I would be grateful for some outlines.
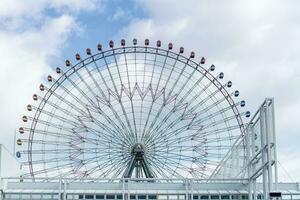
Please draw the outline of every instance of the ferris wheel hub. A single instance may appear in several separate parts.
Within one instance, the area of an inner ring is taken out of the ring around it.
[[[131,154],[134,155],[140,155],[138,154],[143,155],[144,153],[144,148],[142,144],[138,143],[133,146]]]

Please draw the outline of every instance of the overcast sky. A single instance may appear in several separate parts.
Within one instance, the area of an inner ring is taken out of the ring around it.
[[[53,73],[53,68],[64,65],[64,60],[69,58],[73,60],[76,52],[83,53],[86,46],[95,49],[98,41],[107,46],[109,40],[113,39],[118,42],[122,38],[129,40],[137,38],[141,41],[148,37],[152,43],[160,39],[165,46],[168,42],[173,42],[175,47],[184,46],[186,50],[195,51],[197,60],[205,55],[209,63],[214,63],[219,71],[223,71],[227,80],[231,80],[246,101],[249,109],[254,113],[265,97],[275,97],[276,121],[279,160],[283,168],[279,167],[281,180],[292,181],[300,181],[300,91],[300,1],[253,0],[245,1],[220,1],[214,0],[206,1],[192,0],[188,1],[160,0],[155,1],[79,0],[25,0],[0,0],[0,7],[0,109],[0,141],[12,151],[14,139],[14,130],[19,127],[22,115],[26,113],[26,105],[31,102],[31,96],[38,88],[39,83],[43,82],[49,73]]]

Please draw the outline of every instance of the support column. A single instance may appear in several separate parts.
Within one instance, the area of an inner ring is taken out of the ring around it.
[[[261,144],[262,162],[262,166],[263,166],[262,170],[263,180],[263,191],[264,199],[268,199],[269,197],[268,183],[266,182],[268,181],[267,176],[266,156],[266,140],[265,135],[266,137],[266,132],[265,113],[265,105],[263,105],[260,109],[260,120]]]

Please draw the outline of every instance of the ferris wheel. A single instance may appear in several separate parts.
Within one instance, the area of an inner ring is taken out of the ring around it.
[[[238,137],[242,135],[244,130],[243,117],[249,117],[251,112],[242,110],[245,105],[245,100],[233,100],[240,95],[238,90],[232,90],[232,81],[223,81],[224,73],[216,73],[214,65],[207,66],[204,56],[200,58],[200,62],[196,62],[194,51],[185,57],[184,47],[180,47],[178,53],[173,51],[173,44],[169,43],[166,48],[162,48],[162,41],[157,41],[155,46],[150,46],[147,38],[141,46],[135,38],[132,45],[126,47],[124,39],[119,47],[115,47],[113,41],[109,41],[109,48],[105,51],[99,43],[95,52],[88,48],[84,59],[76,53],[76,65],[69,60],[65,61],[65,67],[56,67],[56,75],[46,77],[48,82],[39,86],[39,93],[32,95],[33,103],[27,106],[28,114],[21,117],[24,124],[19,129],[18,150],[15,156],[30,170],[22,176],[32,177],[106,178],[209,178]]]

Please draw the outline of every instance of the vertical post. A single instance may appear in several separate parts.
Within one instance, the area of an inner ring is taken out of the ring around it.
[[[265,110],[265,103],[260,109],[260,115],[259,113],[260,121],[260,129],[261,135],[260,133],[261,139],[261,145],[262,161],[263,183],[263,191],[264,199],[268,199],[269,197],[268,192],[267,177],[266,160],[266,152],[265,145],[266,147],[265,138],[266,134],[265,125],[265,114],[264,116]]]
[[[191,179],[190,183],[191,193],[191,200],[193,200],[193,181]]]
[[[257,190],[256,177],[253,183],[253,189],[254,187],[253,192],[254,200],[257,200]]]
[[[63,193],[63,200],[66,200],[66,187],[67,183],[65,179],[64,179],[63,183],[64,185],[63,190],[64,188]]]
[[[255,155],[256,151],[256,145],[255,141],[257,136],[257,133],[254,132],[254,124],[252,124],[254,123],[250,124],[251,138],[251,148],[252,158]],[[253,199],[256,200],[257,200],[256,183],[256,177],[253,177],[252,181],[253,195]],[[252,171],[251,172],[251,176],[253,175],[256,169],[255,159],[253,163],[251,163],[251,167]]]
[[[58,200],[61,200],[61,193],[62,181],[60,177],[59,182],[59,186],[58,190],[59,188],[58,195]]]
[[[188,195],[188,180],[184,179],[185,187],[186,192],[185,195],[185,200],[189,200]]]
[[[130,178],[128,178],[126,183],[127,185],[127,194],[126,192],[127,196],[127,199],[130,199]]]
[[[122,180],[122,199],[125,200],[125,181],[123,177]]]
[[[248,126],[245,133],[246,150],[246,160],[247,164],[248,180],[248,188],[249,200],[252,200],[252,188],[251,173],[252,169],[250,160],[251,158],[250,149],[250,145],[249,134],[250,134],[249,130],[251,130],[249,126]]]
[[[275,163],[274,164],[274,174],[275,178],[274,176],[275,182],[275,189],[277,192],[278,188],[278,169],[277,152],[276,137],[275,120],[275,115],[274,102],[274,98],[270,99],[271,101],[271,113],[272,125],[273,141],[273,145],[274,159]]]
[[[268,188],[269,192],[272,191],[272,183],[273,185],[272,176],[273,176],[272,169],[272,161],[271,146],[272,142],[271,127],[272,121],[270,115],[269,99],[266,99],[266,109],[264,114],[266,125],[265,127],[266,131],[266,138],[267,156],[267,160],[268,178]]]

